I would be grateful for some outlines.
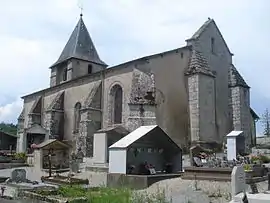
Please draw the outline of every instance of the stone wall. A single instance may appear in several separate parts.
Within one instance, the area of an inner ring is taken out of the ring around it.
[[[231,87],[231,98],[232,104],[233,124],[233,129],[236,130],[241,130],[244,132],[245,140],[245,145],[247,149],[251,149],[252,137],[252,130],[254,126],[253,127],[249,124],[251,124],[250,108],[249,89],[244,87],[238,86],[234,87]]]
[[[189,100],[189,105],[190,123],[190,127],[191,141],[199,141],[200,139],[200,134],[199,115],[200,117],[199,110],[199,75],[197,74],[195,75],[189,76],[188,81]]]
[[[216,96],[215,94],[216,102],[216,123],[217,133],[216,137],[222,142],[224,135],[225,137],[230,130],[229,125],[230,120],[229,115],[229,104],[228,97],[229,93],[228,82],[228,77],[229,68],[232,62],[232,56],[221,34],[214,21],[210,20],[208,25],[206,27],[202,28],[203,30],[197,38],[193,40],[188,41],[187,44],[191,45],[197,49],[202,52],[203,56],[207,59],[209,65],[212,71],[216,72],[216,90],[215,88]],[[212,51],[211,43],[211,39],[214,39],[214,46]]]

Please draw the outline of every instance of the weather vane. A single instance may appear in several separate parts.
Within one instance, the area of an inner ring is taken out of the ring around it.
[[[83,5],[82,0],[79,0],[78,2],[78,6],[81,12],[80,15],[81,17],[83,14],[82,15],[83,11]]]

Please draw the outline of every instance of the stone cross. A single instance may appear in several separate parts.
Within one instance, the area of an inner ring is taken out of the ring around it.
[[[27,178],[26,180],[26,170],[24,169],[14,169],[11,174],[11,180],[15,182],[26,182]]]
[[[232,197],[233,197],[238,194],[245,191],[246,187],[246,183],[245,172],[243,166],[235,166],[232,171],[231,178]]]

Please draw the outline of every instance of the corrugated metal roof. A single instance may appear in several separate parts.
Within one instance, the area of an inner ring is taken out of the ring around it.
[[[244,132],[242,131],[232,131],[226,136],[229,137],[234,137],[238,136]]]
[[[159,127],[156,125],[153,125],[149,126],[142,126],[138,128],[121,139],[109,147],[110,149],[113,148],[126,148],[133,143],[148,133],[153,130],[157,127]]]

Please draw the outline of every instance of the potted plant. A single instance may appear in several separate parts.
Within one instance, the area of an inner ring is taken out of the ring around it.
[[[253,176],[253,171],[251,165],[247,164],[246,163],[243,167],[246,175],[246,178],[252,178]]]
[[[14,156],[13,160],[11,161],[14,163],[25,163],[26,162],[26,158],[27,158],[25,153],[16,153]]]

